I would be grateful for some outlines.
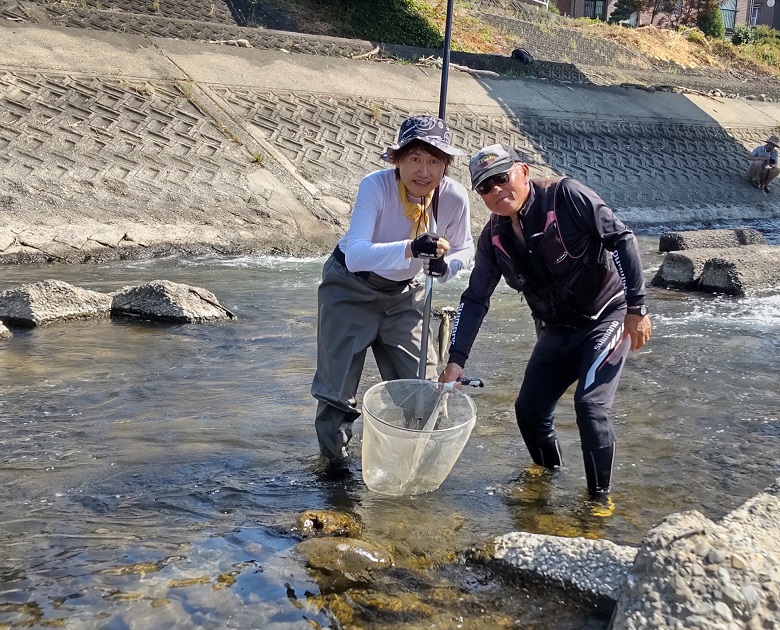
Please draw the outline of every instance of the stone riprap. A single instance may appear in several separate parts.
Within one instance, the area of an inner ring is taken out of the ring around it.
[[[668,252],[693,249],[710,248],[728,248],[746,245],[763,245],[767,244],[765,237],[760,231],[749,228],[694,230],[664,232],[659,238],[659,252]]]
[[[573,589],[595,600],[616,600],[636,555],[636,549],[618,545],[609,541],[559,537],[520,532],[513,532],[496,538],[493,542],[494,548],[493,560],[504,569],[522,576],[531,576],[561,587]]]
[[[19,21],[0,21],[0,199],[0,261],[8,263],[101,261],[182,252],[325,254],[346,229],[359,180],[368,172],[386,166],[378,156],[394,139],[401,120],[412,113],[437,113],[441,73],[435,68],[346,58],[347,53],[321,54],[310,43],[336,44],[335,38],[305,37],[306,47],[286,49],[278,32],[251,29],[257,41],[266,38],[267,48],[248,48],[166,38],[164,29],[152,38],[140,22],[122,32],[96,29],[87,18],[128,20],[128,11],[104,11],[38,2],[39,12],[9,1]],[[746,150],[758,145],[780,125],[780,104],[670,93],[654,93],[526,79],[490,78],[452,70],[449,76],[447,116],[456,144],[470,152],[499,140],[518,146],[536,176],[571,175],[594,187],[631,227],[675,223],[780,217],[780,200],[750,187],[744,179]],[[51,11],[87,11],[82,27],[55,27]],[[487,215],[481,200],[472,193],[473,231],[478,232]],[[450,175],[467,183],[467,160],[456,160]],[[140,16],[159,27],[167,9],[164,1],[159,15]],[[225,25],[198,21],[203,34]]]
[[[57,280],[45,280],[45,281],[21,285],[12,289],[0,292],[0,318],[9,325],[24,327],[34,327],[60,321],[109,316],[112,298],[107,294],[75,287],[65,282]]]
[[[501,570],[508,570],[518,575],[541,579],[560,587],[573,589],[595,600],[607,600],[616,601],[636,555],[636,549],[616,544],[607,540],[592,540],[585,538],[566,538],[521,532],[512,532],[498,537],[493,542],[494,547],[493,560]]]
[[[695,511],[671,515],[647,533],[641,544],[629,576],[622,589],[613,619],[612,630],[679,629],[725,630],[740,629],[756,630],[780,627],[780,518],[780,479],[770,487],[716,523]]]
[[[780,627],[780,542],[780,484],[779,480],[716,523],[695,511],[670,515],[649,531],[638,548],[616,545],[608,541],[596,541],[583,538],[562,538],[515,532],[498,537],[489,543],[492,551],[487,560],[502,571],[523,579],[542,580],[553,585],[575,590],[595,603],[616,603],[610,630],[717,630],[764,629]]]
[[[156,280],[142,285],[124,288],[114,294],[111,304],[111,314],[118,316],[132,316],[172,322],[206,322],[224,319],[233,319],[235,315],[220,304],[216,296],[205,289],[163,280]]]
[[[769,245],[746,245],[738,247],[724,248],[688,249],[667,253],[652,282],[656,286],[689,290],[695,290],[739,296],[744,296],[758,289],[776,286],[780,281],[780,247]]]

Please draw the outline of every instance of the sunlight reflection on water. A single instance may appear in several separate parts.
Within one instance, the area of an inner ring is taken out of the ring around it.
[[[299,596],[318,587],[288,549],[296,542],[287,535],[296,514],[312,508],[345,510],[361,519],[370,538],[391,543],[408,556],[436,558],[513,529],[635,543],[667,513],[695,508],[717,519],[780,475],[777,374],[780,369],[780,294],[770,291],[739,299],[650,289],[654,336],[648,347],[629,358],[614,411],[619,442],[614,487],[615,514],[609,519],[595,517],[584,500],[584,478],[570,392],[558,408],[558,423],[566,467],[553,474],[533,475],[515,423],[512,405],[535,334],[526,307],[506,286],[498,290],[466,371],[485,380],[485,389],[469,391],[478,406],[478,423],[458,463],[438,492],[423,497],[390,499],[368,493],[360,478],[360,421],[354,451],[357,456],[342,479],[322,476],[313,429],[314,402],[308,393],[314,370],[317,284],[323,259],[295,260],[269,257],[173,259],[90,266],[36,266],[5,269],[1,289],[50,277],[103,292],[160,278],[209,288],[239,318],[233,322],[185,326],[123,320],[80,321],[19,332],[0,344],[0,482],[5,504],[0,519],[0,602],[37,607],[46,619],[67,618],[88,628],[125,623],[131,626],[269,627],[276,622],[311,628],[304,616],[327,623],[320,613],[300,610],[285,583]],[[455,305],[467,279],[434,286],[434,306]],[[649,280],[658,264],[657,238],[641,237]],[[0,612],[0,624],[28,619],[19,607]],[[379,380],[369,360],[360,393]],[[223,589],[220,576],[233,572],[237,584]],[[501,605],[482,593],[484,606]]]

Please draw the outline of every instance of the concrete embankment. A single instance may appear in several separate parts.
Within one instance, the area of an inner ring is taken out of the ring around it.
[[[0,259],[4,262],[93,260],[145,256],[172,251],[325,253],[346,228],[358,180],[382,165],[378,158],[407,114],[438,111],[440,72],[436,68],[263,49],[10,22],[0,25],[0,210]],[[780,104],[529,79],[487,78],[453,70],[449,75],[447,117],[459,145],[470,151],[494,141],[509,142],[522,150],[536,175],[568,174],[594,186],[631,226],[780,217],[780,192],[767,195],[750,187],[743,177],[744,153],[780,127]],[[480,201],[473,198],[475,231],[487,216]],[[467,182],[466,160],[458,162],[451,174]]]

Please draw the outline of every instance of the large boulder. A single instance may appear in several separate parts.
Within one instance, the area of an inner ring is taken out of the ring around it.
[[[655,286],[722,293],[741,296],[757,289],[773,286],[780,282],[780,247],[769,245],[746,245],[746,246],[722,249],[712,248],[687,250],[667,253],[652,282]]]
[[[724,293],[737,296],[743,296],[756,289],[774,286],[780,283],[780,247],[755,245],[747,247],[725,250],[705,263],[698,288],[702,291]]]
[[[674,251],[667,253],[651,283],[655,286],[687,290],[694,290],[698,288],[698,284],[706,262],[721,253],[721,249],[690,249],[683,251]]]
[[[173,322],[196,322],[213,321],[227,318],[231,319],[235,317],[233,313],[221,305],[214,294],[202,288],[172,282],[165,280],[156,280],[142,285],[123,288],[114,295],[111,305],[111,315],[135,316]]]
[[[3,323],[4,322],[0,321],[0,339],[8,338],[12,336],[12,334],[8,329]]]
[[[780,479],[772,486],[725,517],[717,524],[695,511],[670,515],[645,536],[619,598],[611,626],[612,630],[659,630],[684,628],[717,629],[755,629],[780,627]]]
[[[110,295],[75,287],[65,282],[51,279],[40,282],[21,285],[12,289],[0,292],[0,318],[9,325],[33,327],[58,321],[93,318],[109,315],[112,299]]]
[[[738,228],[734,229],[722,229],[679,231],[666,232],[660,236],[659,251],[664,252],[706,248],[727,248],[757,244],[767,244],[763,234],[757,230],[746,228]]]

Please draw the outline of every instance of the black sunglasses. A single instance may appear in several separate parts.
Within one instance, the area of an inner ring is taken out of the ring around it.
[[[505,185],[508,181],[511,170],[505,173],[501,173],[488,177],[476,186],[476,191],[481,195],[486,195],[492,191],[495,186],[500,186]]]

